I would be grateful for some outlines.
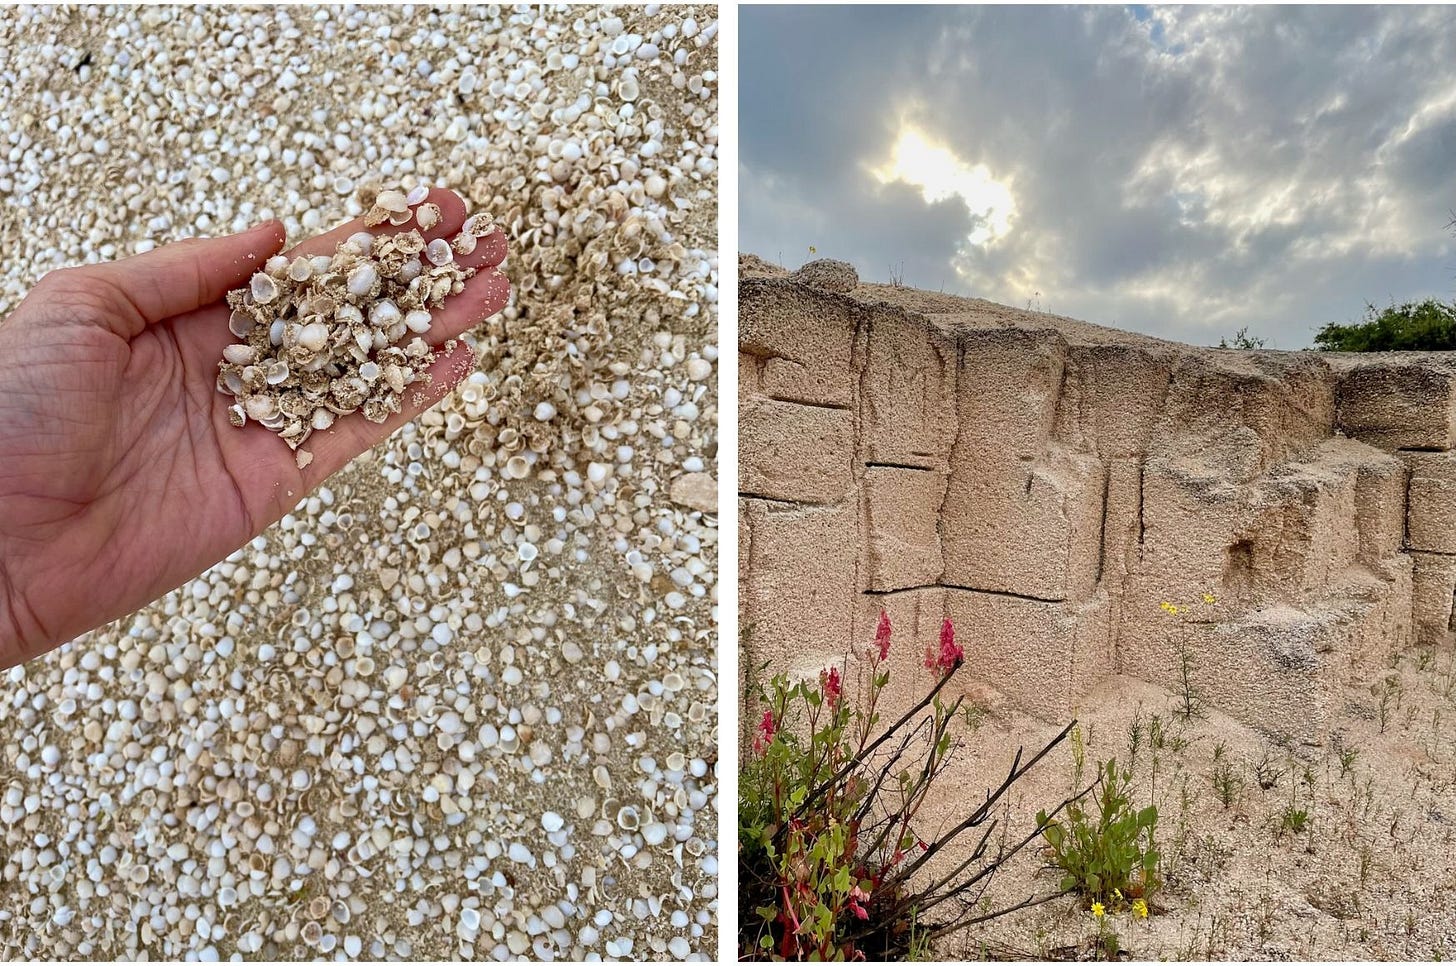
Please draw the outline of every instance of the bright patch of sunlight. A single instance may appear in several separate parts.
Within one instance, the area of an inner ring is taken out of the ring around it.
[[[936,203],[958,196],[976,223],[966,240],[973,246],[985,246],[1008,234],[1016,211],[1015,201],[1007,185],[994,179],[985,165],[968,166],[946,147],[932,141],[915,128],[906,126],[901,131],[893,147],[889,161],[871,172],[883,184],[902,182],[919,188],[926,203]]]

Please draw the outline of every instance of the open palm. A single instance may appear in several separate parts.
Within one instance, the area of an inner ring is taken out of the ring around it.
[[[404,411],[377,425],[357,413],[310,437],[307,447],[316,457],[303,471],[279,436],[251,422],[241,430],[230,425],[226,409],[233,400],[216,390],[217,364],[231,337],[223,294],[243,283],[284,244],[282,226],[273,221],[228,238],[184,241],[113,263],[51,272],[0,326],[0,668],[14,666],[98,625],[139,608],[220,560],[290,510],[309,490],[442,397],[475,367],[470,349],[459,343],[432,364],[433,383],[421,399],[408,393]],[[497,231],[458,263],[480,270],[436,315],[426,340],[436,347],[503,308],[510,287],[497,268],[506,254],[505,237]],[[448,237],[458,231],[466,212],[458,195],[436,189],[428,199],[441,207],[442,220],[426,237]],[[356,220],[300,245],[288,254],[327,254],[364,224]]]

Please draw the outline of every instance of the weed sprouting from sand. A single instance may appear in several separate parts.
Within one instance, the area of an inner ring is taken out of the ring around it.
[[[1142,746],[1144,735],[1144,723],[1142,715],[1141,705],[1139,704],[1128,726],[1127,733],[1128,758],[1131,765],[1136,764],[1138,754]]]
[[[1260,760],[1255,766],[1255,777],[1260,788],[1267,791],[1277,787],[1280,777],[1280,771],[1272,759],[1272,753],[1266,749]]]
[[[1236,800],[1242,783],[1235,773],[1232,764],[1229,760],[1223,742],[1219,742],[1214,748],[1212,782],[1218,798],[1224,809],[1230,808]]]
[[[1340,777],[1344,778],[1349,775],[1355,763],[1359,756],[1359,750],[1354,748],[1342,747],[1337,744],[1336,751],[1340,769]]]
[[[1038,813],[1038,824],[1046,826],[1043,834],[1049,846],[1053,864],[1062,870],[1061,889],[1078,893],[1085,903],[1119,904],[1138,898],[1146,899],[1157,887],[1159,855],[1155,838],[1159,810],[1153,805],[1136,810],[1131,802],[1132,774],[1130,768],[1119,768],[1115,759],[1100,763],[1090,802],[1075,801],[1067,805],[1065,819],[1053,820],[1045,813]],[[1074,777],[1080,777],[1082,762],[1074,762]],[[1074,751],[1080,743],[1074,740]]]

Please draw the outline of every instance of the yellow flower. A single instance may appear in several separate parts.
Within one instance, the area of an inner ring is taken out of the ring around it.
[[[1148,916],[1148,908],[1144,899],[1136,899],[1132,904],[1132,910],[1137,917],[1146,919]]]
[[[1178,607],[1174,604],[1164,600],[1160,605],[1161,609],[1170,614],[1175,616],[1178,612]]]
[[[1211,605],[1216,602],[1216,598],[1212,594],[1206,593],[1203,595],[1203,599],[1206,604]]]
[[[818,253],[816,247],[811,245],[809,248],[809,253],[812,254]]]
[[[1094,917],[1099,918],[1103,917],[1105,913],[1105,907],[1099,902],[1094,902],[1091,907],[1091,911]]]

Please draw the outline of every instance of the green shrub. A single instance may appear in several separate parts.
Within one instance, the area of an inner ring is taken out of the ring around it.
[[[1439,351],[1456,349],[1456,305],[1448,305],[1433,298],[1418,302],[1409,302],[1379,310],[1369,304],[1363,321],[1348,325],[1330,323],[1320,329],[1314,339],[1316,348],[1329,351],[1371,352],[1376,351],[1415,350]]]
[[[1114,758],[1099,766],[1098,776],[1089,805],[1077,800],[1068,805],[1064,820],[1053,820],[1044,813],[1038,814],[1038,823],[1046,826],[1044,836],[1051,849],[1053,863],[1064,872],[1060,885],[1063,891],[1079,892],[1085,903],[1112,906],[1135,899],[1145,899],[1156,889],[1159,855],[1154,841],[1158,814],[1154,805],[1135,811],[1130,798],[1132,771],[1118,769]]]

